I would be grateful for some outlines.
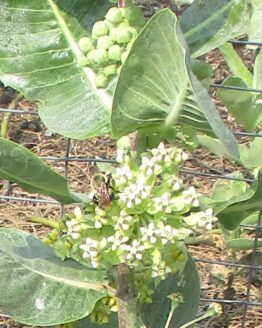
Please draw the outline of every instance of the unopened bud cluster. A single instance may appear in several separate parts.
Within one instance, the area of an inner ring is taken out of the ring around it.
[[[89,265],[94,268],[106,267],[121,263],[125,263],[134,268],[146,270],[148,279],[159,276],[163,278],[170,274],[182,269],[187,260],[184,240],[198,231],[204,232],[212,228],[212,224],[215,220],[212,209],[200,211],[197,191],[192,187],[186,188],[178,174],[178,164],[187,159],[187,155],[179,148],[166,148],[162,142],[158,147],[141,156],[141,164],[137,164],[128,154],[118,151],[117,160],[119,164],[107,185],[107,191],[110,195],[110,202],[104,203],[99,190],[95,191],[97,201],[91,201],[82,211],[77,207],[74,217],[69,219],[65,223],[67,229],[66,236],[75,245],[72,249]]]
[[[128,55],[134,40],[137,35],[137,31],[134,27],[130,26],[129,22],[126,16],[126,8],[111,7],[108,11],[105,17],[105,20],[97,21],[92,28],[92,33],[90,37],[84,37],[79,40],[78,45],[83,54],[80,60],[82,65],[92,68],[96,75],[95,80],[97,88],[106,88],[111,79],[119,74],[120,70]]]

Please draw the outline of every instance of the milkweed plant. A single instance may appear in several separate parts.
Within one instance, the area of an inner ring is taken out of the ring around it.
[[[138,293],[137,297],[140,304],[152,302],[153,290],[149,288],[148,283],[153,278],[164,279],[169,275],[183,270],[187,260],[187,254],[185,242],[188,237],[205,232],[212,229],[212,224],[217,220],[211,208],[201,211],[197,193],[194,187],[187,187],[179,176],[179,164],[187,159],[188,155],[180,148],[165,147],[161,142],[158,147],[142,154],[140,164],[130,154],[118,149],[117,156],[118,165],[113,174],[98,174],[96,178],[101,178],[99,188],[97,180],[94,184],[96,188],[90,194],[91,201],[82,208],[76,207],[73,213],[66,216],[62,223],[63,234],[55,241],[48,237],[45,242],[60,250],[60,255],[71,257],[76,259],[95,269],[100,268],[107,269],[122,263],[127,264],[135,273],[135,286]],[[100,300],[96,308],[100,308],[99,313],[93,312],[91,319],[96,322],[104,323],[109,320],[106,308],[117,312],[117,306],[112,297]],[[61,240],[64,246],[61,254]],[[103,310],[101,315],[101,305],[103,305]]]

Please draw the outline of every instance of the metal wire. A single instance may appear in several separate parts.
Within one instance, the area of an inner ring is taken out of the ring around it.
[[[257,224],[240,224],[240,227],[254,231],[255,235],[251,262],[248,264],[237,263],[210,259],[194,258],[195,262],[199,262],[212,265],[218,265],[241,270],[247,270],[248,272],[246,295],[245,299],[235,299],[231,300],[222,298],[201,298],[201,301],[207,303],[215,302],[225,304],[232,304],[240,306],[244,306],[243,315],[241,323],[241,328],[245,327],[248,308],[252,306],[262,307],[262,302],[257,302],[250,299],[253,271],[262,271],[262,266],[256,265],[255,260],[255,255],[257,251],[258,241],[262,228],[262,212],[260,212]],[[68,138],[66,147],[65,156],[45,156],[41,157],[43,160],[52,162],[58,161],[64,163],[64,175],[66,179],[69,174],[69,163],[74,162],[107,163],[116,163],[115,159],[78,156],[70,156],[71,146],[71,140]],[[182,167],[180,170],[181,174],[188,175],[199,176],[204,178],[217,180],[220,179],[235,181],[242,181],[248,183],[253,183],[257,180],[249,177],[239,178],[224,174],[218,170],[217,170],[202,163],[202,166],[210,172],[203,172]],[[49,204],[56,206],[61,206],[61,215],[64,216],[64,207],[56,201],[46,198],[21,197],[0,195],[0,199],[4,202],[17,201],[34,204],[38,203]],[[214,83],[210,85],[214,88],[222,88],[224,89],[248,92],[262,93],[262,89],[248,88],[243,88],[231,86],[226,86]],[[0,113],[4,113],[9,112],[15,115],[38,115],[37,111],[26,111],[18,109],[14,110],[9,110],[4,108],[0,108]],[[246,137],[255,138],[257,137],[262,138],[262,133],[258,133],[241,131],[233,131],[234,135],[239,138]],[[247,45],[262,47],[262,43],[254,41],[232,40],[231,43],[238,46]]]

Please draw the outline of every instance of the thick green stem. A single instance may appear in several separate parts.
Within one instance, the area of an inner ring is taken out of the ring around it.
[[[119,264],[116,269],[116,280],[117,284],[116,299],[118,306],[118,316],[119,328],[138,328],[139,326],[138,322],[137,305],[137,300],[135,292],[134,279],[134,274],[132,270],[125,264]]]
[[[27,219],[31,221],[32,222],[42,224],[42,225],[46,226],[56,229],[60,228],[59,227],[59,223],[54,221],[53,220],[39,217],[31,217]]]
[[[1,127],[0,136],[3,138],[7,138],[8,133],[9,123],[12,114],[11,112],[7,112],[6,114],[5,112],[3,119],[1,123]],[[17,106],[19,102],[23,97],[21,95],[17,95],[11,103],[9,104],[8,109],[10,110],[14,110]]]

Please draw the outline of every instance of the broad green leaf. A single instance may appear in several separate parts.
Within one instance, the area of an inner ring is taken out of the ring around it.
[[[257,137],[251,142],[250,142],[248,146],[240,145],[239,148],[240,156],[242,165],[247,168],[249,169],[262,168],[262,154],[261,150],[262,148],[262,139],[261,137]]]
[[[129,56],[125,64],[122,69],[118,82],[113,103],[112,126],[114,136],[119,137],[146,126],[163,124],[168,126],[176,123],[188,88],[189,80],[185,63],[185,51],[179,40],[179,33],[174,33],[177,28],[176,17],[167,9],[159,12],[151,18],[134,43]]]
[[[40,117],[49,129],[65,136],[80,139],[104,134],[110,132],[110,114],[112,98],[103,90],[95,87],[93,71],[80,66],[81,53],[77,43],[80,38],[90,32],[92,24],[97,20],[102,18],[110,5],[110,1],[100,0],[43,0],[39,1],[31,0],[2,0],[0,6],[0,80],[5,84],[21,92],[27,99],[38,102]]]
[[[220,179],[222,180],[217,180],[212,189],[210,197],[202,196],[200,199],[201,205],[205,207],[205,208],[212,207],[216,215],[226,209],[231,205],[248,199],[252,197],[255,193],[254,189],[248,187],[247,183],[243,181],[231,180],[224,180]],[[238,172],[234,172],[234,173],[227,175],[227,177],[238,178],[243,178],[242,174]]]
[[[209,96],[207,91],[197,79],[192,72],[182,33],[177,24],[176,16],[169,9],[164,9],[151,18],[136,40],[121,72],[114,97],[112,117],[112,127],[113,135],[117,138],[142,128],[159,131],[168,129],[176,124],[179,118],[179,122],[208,133],[215,133],[225,145],[232,156],[238,158],[237,147],[232,134],[222,123],[214,103]]]
[[[243,225],[244,224],[256,225],[258,222],[259,216],[259,212],[255,212],[251,214],[242,221]]]
[[[202,0],[200,1],[196,0],[188,9],[184,11],[179,20],[179,23],[189,46],[192,57],[198,57],[220,46],[229,40],[237,37],[246,33],[252,10],[249,0]]]
[[[261,22],[262,12],[262,4],[261,0],[252,0],[252,4],[254,9],[251,19],[248,29],[248,36],[250,41],[254,41],[261,42],[262,40],[262,26]]]
[[[236,76],[243,80],[245,84],[249,87],[252,87],[253,81],[253,76],[249,71],[242,60],[237,53],[234,48],[232,44],[228,43],[224,43],[219,49],[223,55],[224,59],[229,67],[234,76]]]
[[[245,199],[242,198],[236,199],[235,203],[225,208],[224,210],[217,214],[217,216],[224,227],[230,230],[237,228],[242,221],[249,215],[254,212],[262,209],[262,171],[260,171],[258,175],[257,180],[252,186],[253,187],[247,190],[246,195]],[[243,197],[245,196],[244,193]]]
[[[190,255],[184,270],[181,275],[177,274],[171,276],[163,281],[161,281],[156,290],[154,295],[152,304],[144,304],[141,309],[143,322],[147,328],[164,328],[170,311],[171,300],[167,297],[173,293],[180,293],[184,300],[184,303],[181,303],[175,311],[172,318],[169,328],[178,328],[182,325],[196,318],[200,296],[200,285],[197,270],[194,262]]]
[[[227,246],[235,251],[248,250],[252,250],[254,247],[254,239],[242,238],[237,238],[231,240],[226,243]],[[262,247],[262,241],[260,240],[258,240],[257,243],[258,248]]]
[[[262,103],[257,102],[257,94],[252,93],[243,91],[226,89],[218,89],[218,95],[222,102],[227,108],[230,113],[234,116],[236,120],[240,123],[249,131],[251,131],[255,129],[257,125],[261,122],[262,118]],[[238,77],[229,77],[225,79],[222,85],[225,86],[229,86],[247,88],[247,84]]]
[[[225,147],[221,142],[220,140],[204,135],[197,135],[197,139],[200,145],[206,148],[211,152],[215,154],[220,157],[225,158],[232,160],[234,160],[233,159],[228,152]]]
[[[0,229],[0,311],[5,314],[24,324],[42,326],[55,325],[80,319],[90,314],[93,309],[95,304],[100,298],[105,296],[105,291],[104,287],[107,283],[105,271],[100,271],[88,268],[72,260],[62,261],[55,256],[53,250],[29,234],[15,229]]]
[[[8,140],[0,138],[0,178],[15,182],[24,189],[30,192],[35,193],[35,192],[44,194],[52,197],[62,203],[72,203],[81,202],[80,198],[75,195],[71,192],[69,190],[67,182],[65,178],[57,173],[48,166],[44,161],[40,159],[29,150],[23,146]]]
[[[262,137],[257,137],[247,145],[241,144],[238,145],[238,149],[240,154],[240,159],[236,160],[228,153],[224,145],[217,139],[212,138],[208,136],[198,135],[197,137],[199,144],[207,148],[211,152],[215,154],[220,157],[235,161],[239,164],[248,169],[262,168],[262,155],[261,151],[262,147]]]

